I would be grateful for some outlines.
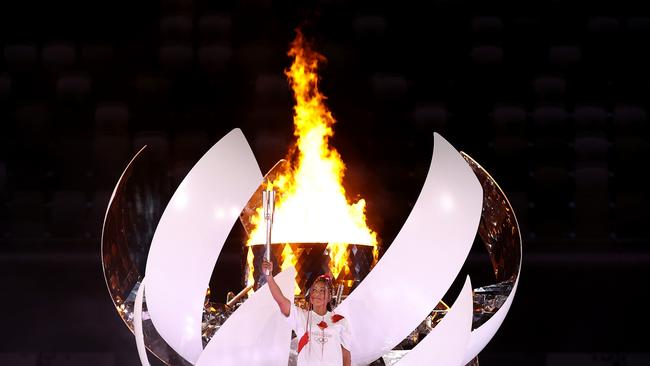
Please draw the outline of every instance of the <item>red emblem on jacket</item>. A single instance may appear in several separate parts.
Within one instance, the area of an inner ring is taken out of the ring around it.
[[[343,316],[338,314],[334,314],[333,316],[332,314],[332,322],[335,323],[345,318]]]
[[[298,348],[297,350],[299,354],[300,352],[305,345],[309,342],[309,337],[307,332],[306,331],[300,339],[298,344]]]
[[[328,327],[327,323],[323,321],[322,321],[317,324],[320,329],[323,330]]]

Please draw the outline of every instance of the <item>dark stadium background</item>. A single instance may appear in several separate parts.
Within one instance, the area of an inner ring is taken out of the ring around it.
[[[322,70],[322,88],[337,121],[333,143],[347,164],[346,185],[351,197],[366,197],[370,224],[387,244],[394,238],[416,199],[430,163],[434,130],[482,164],[496,179],[515,207],[524,235],[524,259],[520,286],[510,313],[494,339],[479,357],[482,365],[642,365],[650,361],[648,338],[636,335],[650,328],[647,313],[650,260],[646,179],[650,96],[650,16],[639,4],[620,2],[537,1],[516,3],[468,1],[393,2],[326,0],[310,2],[170,0],[139,2],[40,2],[32,0],[0,4],[0,365],[139,365],[133,338],[115,312],[104,284],[99,252],[102,221],[110,193],[127,161],[144,144],[149,144],[174,186],[210,146],[234,127],[242,128],[264,172],[285,155],[292,138],[292,98],[282,71],[291,63],[286,54],[296,26],[303,24],[306,34],[329,60]],[[218,262],[213,292],[218,300],[229,290],[239,291],[242,228],[236,226]],[[473,252],[465,269],[481,281],[488,281],[484,254]]]

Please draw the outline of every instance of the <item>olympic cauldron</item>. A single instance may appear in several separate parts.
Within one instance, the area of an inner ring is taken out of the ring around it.
[[[154,230],[171,193],[162,170],[151,163],[150,155],[140,151],[129,164],[117,183],[107,210],[102,236],[102,261],[107,286],[118,313],[128,327],[134,331],[134,301],[144,275],[144,266]],[[461,153],[477,177],[483,189],[483,206],[477,234],[488,252],[497,282],[491,285],[474,289],[474,330],[491,320],[493,315],[509,307],[507,300],[514,294],[521,264],[521,237],[514,213],[505,195],[491,176],[468,155]],[[281,252],[290,249],[300,273],[296,281],[302,295],[311,280],[320,273],[331,273],[333,269],[326,243],[272,244],[272,256],[278,272],[286,258]],[[347,244],[344,248],[349,255],[344,267],[334,278],[345,286],[345,294],[349,293],[366,275],[376,262],[377,255],[375,247]],[[190,365],[172,348],[159,335],[150,318],[145,317],[143,324],[145,346],[158,358],[168,365]],[[233,305],[212,303],[207,298],[203,316],[203,339],[205,344],[243,300],[239,302],[232,301]],[[439,304],[423,322],[396,350],[405,352],[433,329],[447,310],[446,304]],[[259,268],[263,255],[264,245],[252,245],[247,248],[252,256],[252,268],[250,274],[259,279],[261,272]],[[240,217],[246,229],[251,230],[247,219],[261,202],[261,186],[245,208]],[[404,353],[384,355],[384,360],[400,358]],[[247,256],[243,256],[243,263],[247,271]],[[142,311],[147,312],[146,301]]]
[[[288,243],[272,241],[270,247],[271,251],[270,258],[274,268],[274,275],[290,265],[296,268],[294,295],[296,303],[303,303],[308,289],[318,276],[325,274],[331,277],[335,286],[335,302],[339,302],[344,298],[365,278],[377,261],[379,256],[379,247],[373,244],[309,242],[296,241]],[[266,254],[266,246],[262,243],[250,240],[243,243],[245,254],[242,258],[242,283],[245,288],[251,288],[255,290],[265,283],[265,279],[261,266]],[[255,231],[255,225],[252,219],[262,208],[262,192],[266,189],[263,183],[252,196],[240,215],[240,220],[249,237]],[[275,180],[286,167],[286,160],[280,160],[266,175],[264,181],[269,182]],[[276,191],[277,197],[281,200],[284,192]]]

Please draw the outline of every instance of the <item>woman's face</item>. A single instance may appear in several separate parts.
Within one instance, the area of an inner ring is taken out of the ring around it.
[[[310,301],[313,306],[326,306],[331,299],[331,295],[326,285],[322,282],[316,282],[313,286],[310,292]]]

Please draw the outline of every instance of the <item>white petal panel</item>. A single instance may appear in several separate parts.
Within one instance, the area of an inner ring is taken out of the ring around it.
[[[367,365],[393,348],[420,324],[447,291],[465,261],[475,237],[481,213],[483,195],[481,186],[469,165],[453,147],[438,134],[434,132],[434,146],[431,166],[419,197],[411,213],[393,243],[370,273],[336,310],[349,318],[353,336],[352,355],[354,365]]]
[[[252,152],[241,131],[236,128],[213,146],[196,164],[181,183],[169,202],[160,220],[153,238],[146,266],[147,290],[146,299],[148,310],[155,328],[167,343],[184,358],[194,364],[202,351],[201,326],[204,298],[215,263],[226,239],[239,214],[262,180],[262,175]]]
[[[416,366],[425,365],[448,366],[462,366],[467,364],[463,363],[465,352],[472,328],[473,310],[473,299],[471,282],[468,276],[460,293],[453,305],[437,326],[420,342],[397,363],[398,366]]]
[[[214,335],[196,364],[196,366],[209,366],[213,365],[228,366],[236,366],[245,365],[249,366],[268,365],[287,366],[290,348],[291,330],[289,324],[281,313],[269,290],[268,285],[264,285],[239,307],[218,330]],[[290,295],[289,300],[293,302],[293,293],[295,274],[295,267],[290,267],[275,276],[276,282],[284,294]]]
[[[518,286],[519,278],[519,273],[511,292],[506,300],[499,310],[487,321],[478,328],[472,331],[465,353],[465,363],[469,363],[472,359],[476,357],[489,342],[493,337],[503,322],[511,305]]]
[[[145,366],[150,366],[147,355],[147,350],[145,344],[143,329],[142,309],[145,283],[144,278],[140,284],[140,285],[136,294],[136,298],[134,304],[134,315],[133,322],[135,339],[139,357],[142,365]]]

